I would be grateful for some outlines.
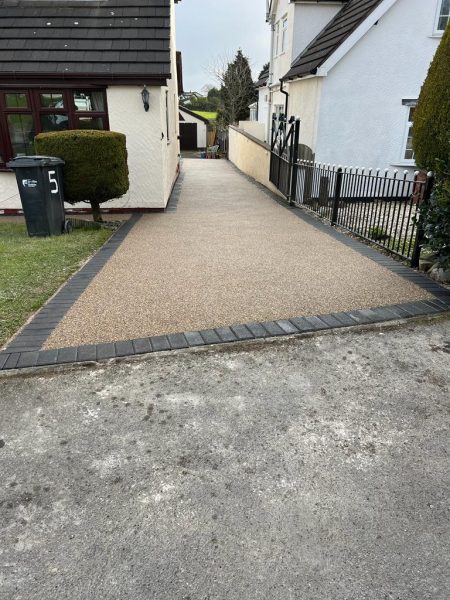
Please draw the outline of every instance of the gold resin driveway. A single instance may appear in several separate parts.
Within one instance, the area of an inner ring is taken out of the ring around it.
[[[398,275],[388,267],[406,269],[381,254],[378,264],[368,256],[375,251],[367,247],[367,256],[348,245],[343,236],[308,217],[298,218],[298,213],[279,205],[270,194],[241,174],[228,161],[184,159],[182,166],[182,177],[175,192],[178,201],[176,210],[142,215],[115,252],[68,311],[45,342],[43,348],[50,349],[217,328],[242,323],[272,321],[413,302],[433,298],[428,290]]]

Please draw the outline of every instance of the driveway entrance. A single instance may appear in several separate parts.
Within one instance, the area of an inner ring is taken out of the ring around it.
[[[257,322],[383,306],[429,298],[428,292],[373,261],[277,203],[272,196],[237,171],[227,160],[186,160],[182,163],[182,177],[175,191],[170,211],[142,216],[100,272],[67,313],[45,344],[46,349],[221,327],[241,323]]]

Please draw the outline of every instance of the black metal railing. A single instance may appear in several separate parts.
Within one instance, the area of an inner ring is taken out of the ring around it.
[[[292,205],[306,207],[335,226],[339,226],[369,241],[382,247],[390,253],[411,261],[412,266],[418,266],[423,238],[419,208],[421,204],[429,199],[433,185],[433,176],[417,172],[411,177],[409,170],[400,175],[397,171],[393,172],[349,167],[338,167],[309,161],[297,160],[300,121],[291,119],[290,124],[283,121],[276,127],[275,120],[273,127],[270,169],[270,180]]]

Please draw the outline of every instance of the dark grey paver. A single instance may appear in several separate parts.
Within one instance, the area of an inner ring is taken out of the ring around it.
[[[22,352],[17,363],[17,368],[27,368],[36,366],[39,354],[39,351],[32,351],[28,352]]]
[[[215,329],[216,332],[219,336],[222,342],[233,342],[237,340],[236,336],[233,332],[230,327],[220,327]]]
[[[349,313],[343,312],[336,312],[331,314],[331,316],[341,322],[343,326],[353,326],[358,324],[356,320],[351,317]]]
[[[114,358],[116,355],[115,343],[103,343],[97,345],[97,358],[98,360]]]
[[[319,317],[315,316],[307,316],[309,317],[305,317],[306,321],[310,324],[313,330],[320,330],[329,328],[329,326],[322,320]]]
[[[49,350],[41,350],[38,357],[37,364],[38,366],[42,366],[56,364],[57,359],[58,351],[57,349],[53,349]]]
[[[79,346],[77,356],[78,361],[95,361],[97,357],[97,346],[94,344]]]
[[[299,318],[294,318],[290,319],[290,320],[300,332],[308,332],[313,330],[313,326],[307,321],[305,317],[297,317]]]
[[[116,355],[120,357],[121,356],[129,356],[134,354],[134,349],[132,341],[120,341],[115,343],[116,351]]]
[[[167,335],[168,340],[170,345],[170,348],[174,350],[177,349],[181,349],[189,347],[189,345],[183,333],[180,333],[176,334],[171,334]]]
[[[326,314],[328,315],[320,315],[319,318],[321,321],[325,323],[328,327],[333,328],[339,328],[344,326],[345,324],[340,321],[337,317],[331,314]],[[352,324],[351,321],[350,319],[350,324]]]
[[[284,332],[286,334],[294,334],[299,332],[299,331],[291,321],[287,320],[277,320],[276,323]]]
[[[159,351],[163,351],[170,350],[171,348],[169,341],[166,336],[153,336],[150,338],[153,349],[155,352]]]
[[[7,353],[4,352],[0,353],[0,369],[2,369],[7,361],[10,355],[10,353]]]
[[[254,322],[246,324],[247,330],[248,328],[255,338],[264,338],[269,336],[269,335],[268,331],[264,328],[262,324],[258,322]]]
[[[152,351],[152,347],[151,343],[150,338],[145,338],[134,339],[133,344],[134,350],[136,354],[140,354],[151,353]]]
[[[16,368],[17,365],[20,357],[21,352],[14,352],[7,355],[7,359],[3,367],[5,369],[11,369]]]
[[[189,332],[185,332],[184,335],[190,347],[200,346],[205,345],[205,341],[204,340],[198,331],[191,331]]]
[[[67,363],[76,362],[77,360],[77,347],[66,347],[68,348],[63,348],[58,350],[57,364],[58,363]]]
[[[260,324],[266,329],[270,336],[274,336],[285,335],[285,333],[283,329],[274,321],[265,321]]]
[[[231,326],[232,331],[233,331],[238,339],[239,340],[245,340],[254,339],[255,336],[254,336],[248,328],[244,325],[235,325]]]
[[[208,330],[202,330],[199,332],[205,343],[206,344],[213,344],[220,343],[221,339],[215,330],[210,329]]]

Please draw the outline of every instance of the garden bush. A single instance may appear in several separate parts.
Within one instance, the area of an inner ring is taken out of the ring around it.
[[[436,180],[435,189],[429,202],[421,206],[420,215],[424,229],[426,246],[436,252],[439,266],[443,268],[448,268],[450,257],[450,91],[450,25],[448,25],[429,69],[427,77],[422,87],[414,115],[413,138],[413,145],[416,163],[418,167],[427,171],[434,171]]]
[[[126,139],[125,135],[116,132],[92,130],[68,130],[68,131],[41,133],[35,137],[35,149],[38,154],[59,157],[65,161],[64,170],[64,190],[65,200],[70,203],[87,202],[91,204],[94,221],[101,221],[100,204],[112,199],[120,197],[128,191],[129,184],[127,160]]]

